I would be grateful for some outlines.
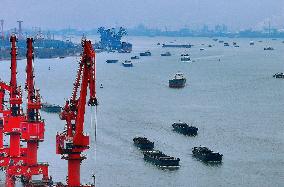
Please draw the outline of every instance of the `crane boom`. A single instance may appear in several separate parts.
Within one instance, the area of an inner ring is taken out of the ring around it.
[[[83,67],[82,82],[81,87],[80,96],[78,104],[78,113],[77,115],[75,125],[76,123],[76,128],[74,138],[74,144],[76,145],[80,145],[82,141],[83,137],[83,132],[84,118],[86,102],[87,93],[87,89],[89,86],[90,94],[90,98],[88,102],[88,105],[93,105],[91,106],[97,105],[96,95],[95,88],[95,54],[90,41],[85,41],[84,44],[84,50],[82,59],[81,64],[82,62],[84,69]]]

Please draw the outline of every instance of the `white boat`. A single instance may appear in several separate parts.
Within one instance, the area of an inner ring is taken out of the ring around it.
[[[133,67],[133,63],[131,61],[127,60],[124,60],[126,61],[121,64],[125,67]]]

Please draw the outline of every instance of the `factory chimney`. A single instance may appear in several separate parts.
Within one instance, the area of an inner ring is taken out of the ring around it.
[[[18,32],[18,37],[19,39],[23,39],[22,36],[23,36],[22,33],[22,22],[24,21],[19,20],[17,21],[19,25]]]

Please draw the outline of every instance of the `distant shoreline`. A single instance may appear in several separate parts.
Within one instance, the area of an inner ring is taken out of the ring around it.
[[[35,59],[62,59],[59,57],[55,57],[45,58],[41,58],[35,57]],[[9,61],[12,59],[10,58],[0,58],[0,62],[5,61]],[[65,56],[62,58],[74,57],[78,57],[78,55],[67,55],[69,56]],[[17,58],[17,60],[23,60],[27,58],[24,57],[22,58]]]
[[[284,39],[284,35],[282,36],[269,36],[271,37],[263,36],[243,36],[233,35],[235,36],[227,35],[134,35],[130,34],[127,36],[134,37],[171,37],[169,38],[176,37],[182,38],[184,37],[201,38],[254,38],[271,39]]]

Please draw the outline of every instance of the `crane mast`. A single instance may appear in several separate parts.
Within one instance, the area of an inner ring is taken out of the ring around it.
[[[16,63],[17,57],[17,50],[16,45],[17,39],[15,35],[14,35],[10,37],[11,47],[11,72],[10,87],[11,91],[10,92],[10,104],[12,116],[18,116],[22,115],[21,106],[22,102],[22,98],[21,87],[18,87],[17,84],[17,61]]]
[[[93,106],[97,105],[96,93],[95,84],[95,71],[96,67],[95,62],[95,53],[93,49],[91,41],[86,40],[82,40],[82,45],[83,51],[76,77],[74,84],[73,92],[70,100],[65,102],[66,103],[60,116],[61,119],[66,121],[66,129],[62,133],[58,133],[56,137],[56,153],[62,155],[62,158],[68,161],[68,167],[67,186],[70,187],[84,187],[95,186],[93,185],[82,185],[80,181],[80,165],[82,161],[87,158],[80,153],[90,148],[89,147],[89,136],[84,134],[84,121],[86,104]],[[89,99],[87,103],[87,94],[89,88]],[[78,94],[79,90],[80,86],[80,93]]]
[[[33,44],[33,38],[27,38],[27,55],[26,53],[27,61],[26,73],[27,75],[26,80],[27,100],[27,117],[28,121],[40,121],[40,115],[39,111],[41,108],[41,103],[39,91],[35,89],[34,77],[33,59],[34,61]]]
[[[27,105],[26,120],[21,123],[21,140],[27,144],[26,158],[23,167],[22,165],[22,170],[26,169],[32,171],[28,173],[23,172],[21,175],[22,178],[26,184],[30,184],[32,181],[32,176],[37,175],[43,175],[41,182],[43,184],[49,184],[50,182],[48,171],[48,163],[38,163],[37,158],[37,154],[39,142],[43,142],[44,138],[45,124],[43,120],[41,120],[40,112],[41,106],[41,101],[39,91],[35,89],[34,77],[33,59],[34,61],[33,44],[33,38],[27,38],[27,51],[26,55],[27,59],[26,76]]]
[[[19,165],[23,163],[25,158],[24,157],[26,150],[27,149],[20,146],[21,132],[21,123],[26,120],[26,116],[23,115],[22,106],[22,96],[21,87],[17,85],[17,49],[16,45],[17,39],[15,35],[10,36],[11,48],[11,67],[10,65],[11,70],[10,85],[2,84],[3,88],[9,92],[10,96],[9,103],[10,101],[10,107],[9,111],[5,114],[3,112],[3,133],[10,136],[10,143],[9,147],[4,147],[0,150],[1,154],[0,160],[1,159],[0,167],[4,167],[6,170],[6,186],[11,187],[15,185],[15,176],[9,171],[14,170],[15,165]]]

